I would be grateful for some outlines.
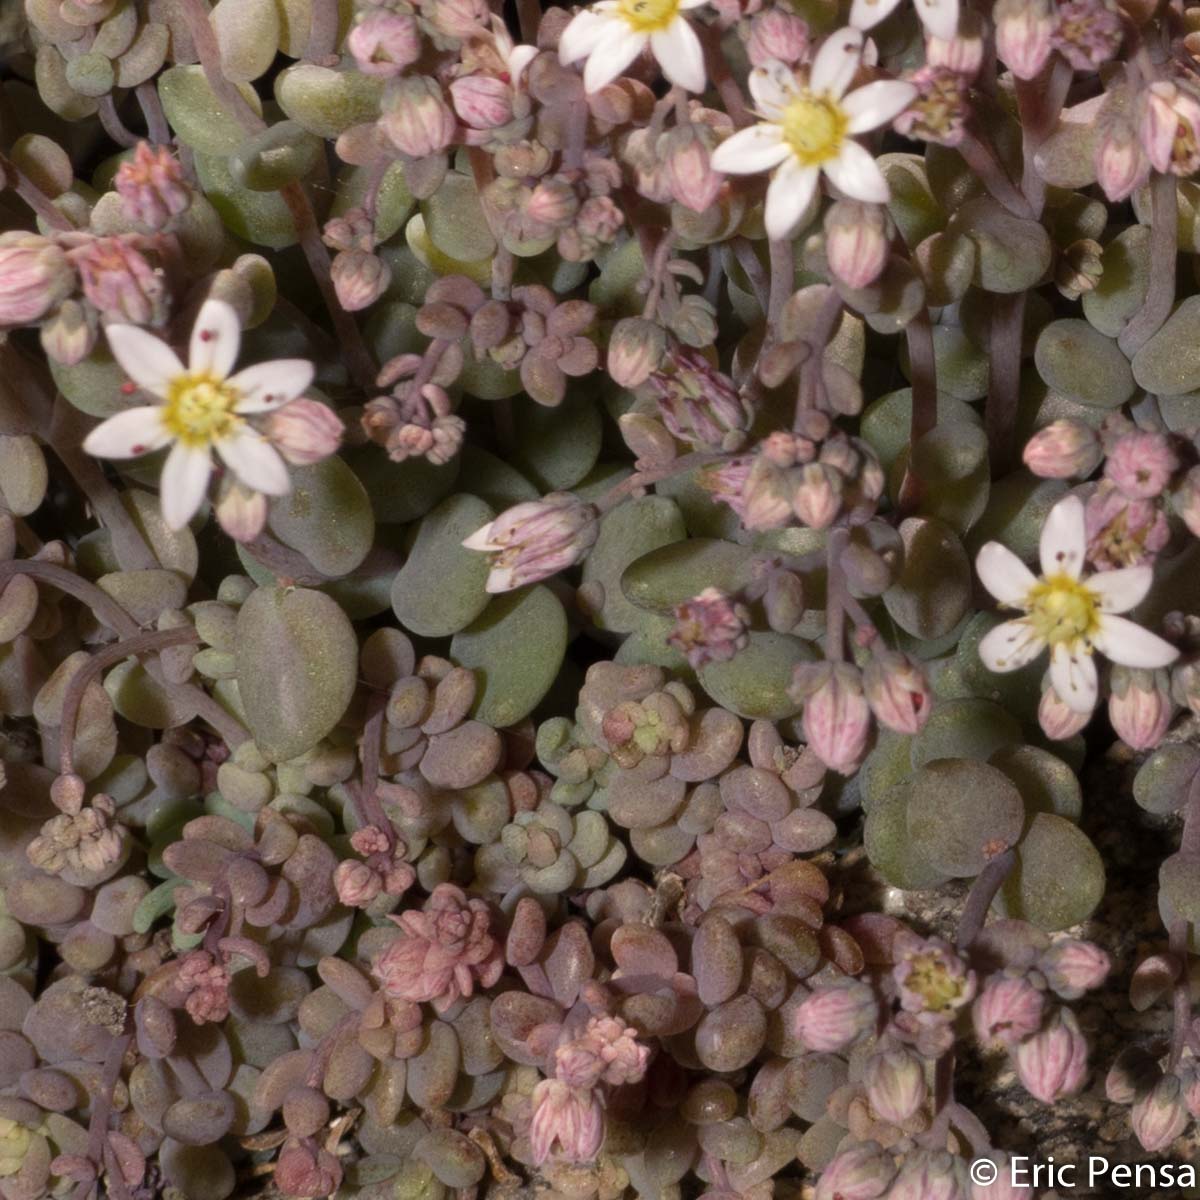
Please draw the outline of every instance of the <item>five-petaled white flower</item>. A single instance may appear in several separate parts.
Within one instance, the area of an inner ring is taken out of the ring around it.
[[[669,82],[692,92],[703,92],[707,85],[703,49],[697,35],[683,15],[684,11],[702,6],[709,0],[600,0],[576,15],[563,31],[559,45],[560,60],[565,66],[585,58],[584,83],[587,92],[595,92],[617,78],[648,46]]]
[[[863,59],[864,39],[859,30],[845,27],[827,38],[816,55],[807,79],[776,60],[755,69],[750,75],[749,86],[763,122],[737,132],[718,146],[710,159],[714,170],[735,174],[750,174],[775,169],[766,197],[765,226],[770,239],[785,239],[793,233],[815,192],[822,171],[845,196],[865,202],[884,203],[889,199],[889,188],[873,156],[852,137],[889,122],[908,106],[917,93],[913,84],[895,80],[878,80],[845,94]]]
[[[959,23],[960,7],[959,0],[913,0],[915,10],[928,34],[942,40],[952,40],[956,35]],[[868,30],[880,23],[898,7],[900,0],[853,0],[848,22],[857,29]]]
[[[164,341],[133,325],[109,325],[105,331],[114,357],[135,385],[159,398],[159,403],[127,409],[103,421],[83,442],[85,452],[103,458],[134,458],[171,445],[161,476],[160,501],[164,520],[171,529],[183,528],[201,504],[211,476],[213,448],[241,483],[268,496],[288,493],[290,482],[286,465],[267,437],[247,420],[248,416],[267,413],[299,397],[313,380],[313,366],[305,360],[290,359],[261,363],[230,375],[239,351],[241,329],[235,310],[224,301],[208,300],[202,305],[191,335],[187,368]]]
[[[1003,606],[1023,610],[1024,615],[997,626],[980,641],[979,656],[991,670],[1003,673],[1021,668],[1049,646],[1051,681],[1060,699],[1078,713],[1091,713],[1097,698],[1097,672],[1092,653],[1097,650],[1113,662],[1128,667],[1154,669],[1166,666],[1178,658],[1178,650],[1161,638],[1118,614],[1131,610],[1147,595],[1152,581],[1152,567],[1142,565],[1082,576],[1087,543],[1084,505],[1077,496],[1067,496],[1053,507],[1042,530],[1039,551],[1042,575],[1037,578],[1013,552],[995,541],[983,545],[975,564],[981,581]]]

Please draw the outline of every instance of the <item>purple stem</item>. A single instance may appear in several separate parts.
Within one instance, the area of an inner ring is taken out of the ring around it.
[[[766,309],[768,336],[770,336],[778,322],[783,308],[793,291],[795,270],[793,244],[789,239],[773,239],[768,241],[770,272],[769,300]]]
[[[1027,219],[1033,216],[1031,208],[1025,197],[1012,181],[989,145],[980,139],[976,133],[968,131],[957,148],[960,154],[985,186],[992,197],[1009,209],[1016,216]]]
[[[990,860],[973,882],[959,922],[956,938],[959,953],[966,953],[984,927],[991,903],[1013,869],[1016,859],[1015,851],[1010,848]]]
[[[111,94],[100,98],[98,102],[98,114],[102,126],[111,139],[124,148],[131,148],[137,144],[138,139],[123,123],[117,111]]]
[[[39,188],[9,159],[0,153],[0,176],[48,227],[60,231],[70,231],[75,227],[45,193]]]
[[[333,55],[336,49],[339,23],[339,7],[338,0],[314,0],[313,5],[309,37],[304,56],[310,62],[323,63]]]
[[[1132,357],[1162,326],[1175,302],[1177,258],[1177,183],[1175,175],[1155,173],[1151,180],[1151,246],[1150,285],[1141,308],[1119,335],[1118,344],[1127,357]]]
[[[993,475],[1005,473],[1012,459],[1020,388],[1020,369],[1026,292],[994,296],[989,337],[989,393],[985,408],[985,423]]]
[[[132,1040],[132,1032],[125,1032],[113,1039],[105,1058],[98,1093],[94,1098],[89,1126],[87,1156],[96,1166],[98,1175],[103,1168],[104,1160],[103,1154],[112,1108],[113,1094],[120,1076],[125,1054]],[[85,1200],[97,1185],[97,1180],[83,1180],[73,1194],[73,1200]],[[126,1023],[128,1028],[132,1008],[127,1012]]]
[[[825,656],[829,662],[842,662],[845,658],[845,625],[847,595],[845,573],[840,560],[849,539],[848,531],[842,526],[831,531],[828,539],[827,550],[826,615]]]
[[[150,142],[156,145],[166,144],[171,141],[170,129],[161,105],[155,84],[147,82],[137,86],[135,93],[147,124],[147,135]]]
[[[1173,1022],[1169,1069],[1178,1063],[1187,1042],[1192,1022],[1192,999],[1188,968],[1189,952],[1189,923],[1181,917],[1174,915],[1168,926],[1170,951],[1180,965],[1180,973],[1173,990]],[[1186,800],[1179,855],[1195,867],[1200,865],[1200,771],[1192,777]]]

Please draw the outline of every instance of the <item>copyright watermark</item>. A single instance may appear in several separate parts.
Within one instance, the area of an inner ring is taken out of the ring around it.
[[[969,1173],[972,1182],[981,1187],[988,1187],[999,1182],[1016,1187],[1055,1188],[1073,1188],[1080,1185],[1092,1187],[1102,1184],[1117,1188],[1194,1188],[1197,1183],[1196,1168],[1190,1164],[1150,1163],[1129,1164],[1113,1163],[1101,1156],[1089,1156],[1084,1162],[1058,1162],[1052,1157],[1039,1161],[1027,1156],[1014,1155],[999,1163],[989,1158],[977,1158],[970,1165]]]

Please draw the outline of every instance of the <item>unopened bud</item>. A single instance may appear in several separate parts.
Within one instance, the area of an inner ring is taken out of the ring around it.
[[[907,1157],[888,1195],[888,1200],[967,1200],[967,1177],[962,1162],[947,1152],[916,1151]]]
[[[74,277],[67,256],[61,248],[48,239],[35,234],[12,231],[0,234],[0,328],[31,324],[43,316],[73,289]]]
[[[488,27],[490,13],[485,0],[434,0],[422,8],[423,15],[428,16],[438,31],[450,37],[464,39],[478,35]]]
[[[340,418],[326,405],[315,400],[299,398],[284,405],[269,416],[267,424],[268,437],[288,461],[296,465],[310,465],[321,461],[335,453],[341,443],[344,427]]]
[[[810,42],[808,25],[802,18],[785,9],[773,7],[756,14],[752,17],[746,44],[747,56],[754,67],[762,67],[773,59],[791,66],[800,63],[807,54]]]
[[[1102,113],[1100,120],[1101,127],[1094,151],[1094,166],[1098,183],[1109,201],[1115,203],[1123,201],[1145,182],[1149,172],[1149,165],[1132,124],[1125,116]]]
[[[1175,709],[1170,693],[1167,673],[1161,670],[1155,671],[1114,666],[1111,679],[1111,691],[1108,707],[1110,720],[1118,736],[1132,749],[1142,751],[1151,749],[1159,744],[1170,726]]]
[[[1069,300],[1077,300],[1083,295],[1094,290],[1102,277],[1102,246],[1092,239],[1079,239],[1064,250],[1056,265],[1055,272],[1055,284],[1061,294]]]
[[[1038,710],[1039,723],[1047,738],[1057,741],[1065,740],[1080,732],[1090,722],[1092,714],[1088,712],[1080,712],[1066,704],[1058,694],[1052,684],[1048,683],[1044,687]]]
[[[982,1156],[992,1162],[997,1167],[994,1177],[990,1183],[982,1183],[972,1179],[970,1200],[1035,1200],[1035,1189],[1028,1183],[1014,1181],[1016,1175],[1009,1157],[1005,1152],[993,1150]]]
[[[215,506],[215,513],[222,530],[234,540],[240,543],[250,542],[258,537],[265,525],[268,513],[268,501],[265,495],[247,487],[231,477],[226,477],[228,482],[223,485],[221,493]]]
[[[1133,1131],[1144,1150],[1153,1153],[1166,1149],[1181,1135],[1192,1121],[1183,1097],[1180,1079],[1173,1074],[1163,1076],[1153,1089],[1134,1103],[1130,1114]]]
[[[695,212],[705,212],[714,204],[723,184],[723,176],[711,168],[712,133],[706,126],[684,125],[674,128],[662,141],[663,169],[673,197],[676,202]]]
[[[993,9],[996,49],[998,55],[1018,79],[1033,79],[1041,70],[1049,56],[1054,29],[1054,16],[1048,0],[998,0]]]
[[[90,239],[71,252],[71,258],[78,269],[85,296],[100,313],[116,321],[140,325],[161,323],[166,314],[167,296],[163,279],[136,247],[134,238],[114,236]]]
[[[888,258],[888,221],[885,209],[878,205],[843,199],[835,202],[827,211],[824,220],[826,258],[831,272],[837,280],[853,290],[865,288],[876,281],[882,273]]]
[[[793,511],[799,520],[812,529],[819,530],[827,528],[834,521],[841,509],[842,493],[842,476],[837,470],[823,463],[809,463],[802,467],[792,494]]]
[[[364,862],[349,859],[341,862],[334,873],[334,884],[339,900],[344,906],[361,908],[369,904],[383,891],[383,881],[379,874]]]
[[[1069,1010],[1059,1008],[1046,1029],[1018,1044],[1015,1054],[1016,1067],[1023,1086],[1037,1099],[1049,1104],[1061,1097],[1079,1092],[1086,1080],[1088,1047],[1074,1016]]]
[[[814,1200],[876,1200],[885,1194],[896,1173],[894,1157],[873,1140],[857,1144],[841,1151],[826,1166],[815,1187]]]
[[[73,366],[86,358],[95,345],[98,329],[94,311],[72,298],[64,301],[54,313],[44,321],[39,330],[39,337],[43,348],[50,358],[64,366]]]
[[[958,31],[954,37],[948,38],[929,36],[926,42],[926,61],[928,65],[949,70],[968,79],[973,79],[978,73],[983,63],[985,30],[983,21],[979,14],[969,9],[961,14]]]
[[[450,85],[451,98],[455,111],[464,124],[476,130],[488,130],[500,128],[513,120],[513,93],[510,84],[489,75],[473,74],[454,80]]]
[[[370,306],[385,292],[391,281],[390,267],[377,255],[363,250],[353,249],[341,251],[334,257],[331,268],[331,276],[340,305],[348,312],[360,311]]]
[[[844,775],[852,775],[864,755],[871,724],[870,710],[863,691],[861,675],[857,667],[844,663],[799,664],[795,669],[789,694],[796,700],[804,702],[803,729],[810,748],[827,767]]]
[[[922,1060],[910,1050],[901,1048],[875,1054],[868,1061],[864,1070],[863,1081],[871,1108],[882,1120],[899,1125],[907,1121],[921,1109],[927,1097],[927,1087]]]
[[[975,1031],[981,1043],[986,1046],[999,1044],[1010,1046],[1037,1032],[1041,1025],[1045,1005],[1043,993],[1024,976],[1006,976],[996,975],[989,980],[974,1003],[972,1014]]]
[[[369,13],[351,29],[346,41],[347,48],[354,57],[357,68],[365,74],[385,77],[399,74],[419,58],[421,50],[420,36],[414,18],[408,15],[378,10]]]
[[[114,188],[121,198],[124,216],[150,230],[162,230],[174,217],[183,213],[190,206],[192,194],[185,182],[182,165],[167,146],[152,147],[144,140],[137,144],[133,156],[120,165],[114,178]]]
[[[910,735],[920,732],[928,719],[932,704],[931,692],[924,671],[914,660],[899,652],[885,651],[870,658],[864,672],[864,691],[869,705],[877,720],[885,727],[895,732]]]
[[[413,158],[423,158],[444,150],[454,138],[456,127],[455,115],[444,102],[441,87],[432,79],[415,75],[389,83],[390,90],[385,96],[380,124],[387,137],[401,152]]]
[[[1139,430],[1121,435],[1110,449],[1103,474],[1129,499],[1154,499],[1164,491],[1179,465],[1179,459],[1169,439],[1164,434]]]
[[[666,335],[661,326],[644,318],[632,317],[618,321],[611,332],[607,360],[608,373],[619,386],[632,389],[641,385],[659,368],[666,351]]]
[[[1066,939],[1056,943],[1043,953],[1038,965],[1050,988],[1062,999],[1073,1000],[1101,986],[1111,970],[1111,959],[1105,951],[1093,943],[1077,939]]]
[[[1103,457],[1103,447],[1095,430],[1079,421],[1065,418],[1053,422],[1036,433],[1025,446],[1023,460],[1032,473],[1040,477],[1057,479],[1084,478],[1092,473]]]
[[[872,1032],[877,1024],[879,1012],[878,1002],[870,987],[860,980],[843,980],[816,991],[802,1002],[794,1012],[794,1033],[808,1049],[820,1053],[831,1053],[845,1049]]]

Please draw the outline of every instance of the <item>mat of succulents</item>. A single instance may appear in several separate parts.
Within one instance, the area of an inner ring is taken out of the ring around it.
[[[1200,9],[1183,0],[594,0],[4,0],[0,5],[0,1200],[1054,1200],[1074,1193],[1196,1196],[1200,1103],[1200,359]]]

